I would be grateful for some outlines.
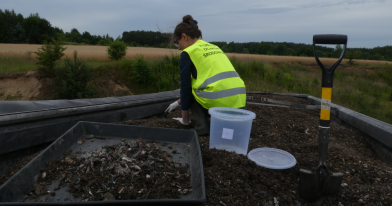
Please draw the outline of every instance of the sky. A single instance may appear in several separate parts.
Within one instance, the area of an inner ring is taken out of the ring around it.
[[[76,28],[80,32],[88,31],[93,35],[109,35],[114,38],[121,36],[124,31],[138,30],[172,32],[177,24],[181,22],[184,15],[190,14],[197,21],[205,41],[248,42],[288,42],[308,44],[312,44],[313,34],[344,34],[348,36],[347,48],[370,48],[392,45],[392,0],[261,0],[227,0],[223,1],[201,0],[194,1],[162,0],[76,0],[0,0],[0,10],[12,10],[26,17],[33,13],[38,13],[40,17],[48,20],[53,26],[61,28],[65,32],[70,32],[72,28]]]

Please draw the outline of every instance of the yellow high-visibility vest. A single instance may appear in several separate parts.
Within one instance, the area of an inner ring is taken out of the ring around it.
[[[246,101],[246,89],[243,81],[235,70],[228,58],[220,48],[215,45],[209,43],[202,40],[198,40],[192,45],[183,50],[188,53],[197,71],[197,79],[191,77],[192,83],[192,92],[197,102],[207,109],[214,107],[225,107],[238,108],[245,107]]]

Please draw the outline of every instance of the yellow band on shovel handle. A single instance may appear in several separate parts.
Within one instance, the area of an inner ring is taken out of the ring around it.
[[[330,120],[330,110],[331,106],[332,88],[330,87],[322,87],[322,94],[321,105],[321,109],[320,120]]]

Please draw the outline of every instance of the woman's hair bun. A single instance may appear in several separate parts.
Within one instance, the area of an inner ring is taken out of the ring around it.
[[[194,20],[192,16],[190,15],[185,15],[183,18],[183,22],[190,23],[188,22],[192,20],[193,21]]]
[[[199,29],[198,27],[198,23],[196,20],[195,21],[191,15],[186,15],[182,17],[183,21],[177,25],[175,29],[173,34],[173,38],[176,38],[181,37],[181,36],[184,32],[186,35],[191,37],[192,39],[197,38],[202,38],[202,33]]]

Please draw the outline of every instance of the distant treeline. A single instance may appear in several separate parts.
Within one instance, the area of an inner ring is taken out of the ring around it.
[[[53,27],[49,21],[45,19],[40,17],[38,13],[29,15],[31,16],[25,18],[20,14],[16,14],[13,9],[12,11],[8,10],[2,11],[0,8],[0,43],[19,43],[42,44],[46,41],[59,40],[66,42],[71,42],[88,44],[97,45],[106,45],[115,40],[107,34],[102,36],[98,35],[92,35],[86,31],[81,34],[78,30],[74,28],[69,32],[65,32],[61,29],[57,27]]]
[[[87,31],[80,33],[75,27],[69,32],[65,32],[61,29],[57,27],[53,27],[50,22],[36,14],[32,14],[25,19],[21,14],[17,14],[13,11],[7,10],[3,12],[0,8],[0,43],[22,43],[41,44],[46,41],[59,40],[64,42],[73,43],[95,45],[106,45],[115,40],[107,34],[102,36],[98,35],[92,35]],[[310,57],[314,55],[312,45],[307,44],[268,42],[250,42],[246,43],[228,42],[210,42],[220,47],[225,52],[238,53],[272,55],[299,56],[305,56]],[[171,40],[171,33],[165,33],[150,31],[124,31],[122,35],[115,39],[122,40],[130,46],[157,47],[163,48],[172,47]],[[372,49],[364,48],[348,48],[346,52],[345,58],[352,59],[386,60],[392,62],[392,46],[385,46],[383,47],[376,47]],[[342,47],[338,44],[336,48],[332,48],[321,46],[317,46],[318,57],[339,57]]]
[[[285,42],[281,43],[276,42],[259,42],[239,43],[229,42],[231,43],[223,42],[209,42],[220,47],[224,52],[235,53],[257,54],[270,55],[298,56],[308,56],[306,57],[314,56],[313,49],[313,45],[305,44],[289,43]],[[354,59],[384,60],[392,61],[392,46],[385,46],[383,47],[376,47],[372,49],[362,48],[347,48],[346,51],[345,58]],[[331,48],[317,45],[316,48],[318,57],[334,57],[336,58],[340,56],[342,50],[342,46],[338,44],[335,48]]]
[[[124,31],[122,35],[122,40],[132,46],[139,46],[156,47],[165,48],[169,46],[170,45],[171,33],[165,33],[150,31],[141,31],[137,30],[139,31]]]

